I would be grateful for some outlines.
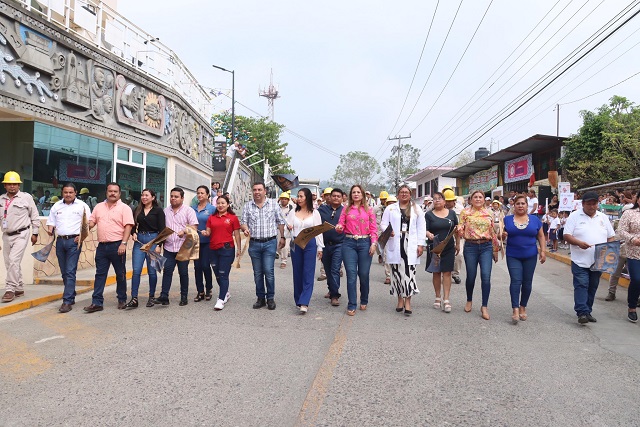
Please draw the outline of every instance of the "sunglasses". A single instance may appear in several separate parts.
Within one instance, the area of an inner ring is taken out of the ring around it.
[[[334,219],[336,211],[337,210],[333,210],[331,215],[331,219]]]

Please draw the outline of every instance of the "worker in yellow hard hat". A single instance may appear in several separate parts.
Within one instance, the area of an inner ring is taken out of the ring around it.
[[[286,268],[287,262],[289,256],[290,240],[290,236],[286,232],[284,236],[278,236],[285,238],[285,245],[281,249],[276,251],[276,259],[280,259],[280,268]],[[285,219],[294,206],[291,200],[290,191],[281,193],[278,200],[279,206],[282,212],[283,216]]]
[[[4,206],[4,212],[1,229],[3,233],[2,237],[6,274],[6,287],[2,300],[3,304],[9,302],[16,298],[24,295],[24,285],[21,268],[21,262],[29,241],[34,245],[37,241],[40,224],[38,210],[31,194],[19,190],[22,182],[18,173],[14,171],[9,171],[4,176],[3,182],[6,192],[0,196],[0,206]]]
[[[389,195],[386,200],[386,206],[388,206],[393,203],[397,203],[397,199],[396,196],[392,195]]]
[[[380,230],[380,225],[384,211],[386,207],[386,202],[389,196],[388,191],[382,190],[379,195],[380,204],[375,206],[374,211],[376,218],[379,236],[384,230]],[[376,246],[376,251],[378,255],[378,264],[384,264],[385,268],[385,284],[391,284],[390,277],[391,272],[389,266],[386,262],[386,256],[385,251],[381,250],[379,246]]]
[[[327,187],[323,192],[323,204],[327,204],[330,203],[331,191],[332,193],[333,188],[329,187]]]
[[[92,196],[91,196],[89,188],[83,187],[80,191],[78,195],[78,198],[87,204],[92,211],[97,204],[97,198]]]
[[[52,196],[49,200],[50,203],[53,204],[59,201],[60,200],[58,196]]]
[[[461,207],[457,203],[457,198],[453,190],[450,186],[446,186],[442,192],[445,202],[445,208],[454,211],[458,217],[461,211]],[[452,280],[457,284],[461,284],[460,271],[463,259],[462,256],[462,251],[460,251],[455,255],[454,268],[452,271]]]

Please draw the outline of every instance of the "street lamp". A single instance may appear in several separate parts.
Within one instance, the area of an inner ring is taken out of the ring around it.
[[[233,146],[235,143],[235,74],[234,70],[228,70],[224,68],[214,65],[211,66],[215,68],[232,74],[232,107],[231,114],[232,112],[231,125],[231,145]]]

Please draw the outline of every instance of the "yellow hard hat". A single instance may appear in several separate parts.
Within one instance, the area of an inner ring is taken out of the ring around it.
[[[90,192],[88,188],[85,187],[81,189],[79,193],[81,195],[85,194],[89,194]]]
[[[323,195],[330,194],[333,190],[333,188],[329,187],[328,187],[323,191]]]
[[[386,198],[386,202],[387,206],[388,204],[397,202],[397,198],[395,196],[391,195]]]
[[[50,203],[55,203],[59,201],[60,200],[59,197],[55,196],[52,196],[50,199]]]
[[[4,176],[4,180],[1,182],[4,184],[21,184],[22,182],[18,173],[14,171],[8,171]]]
[[[443,196],[444,194],[445,201],[456,201],[456,197],[452,189],[447,189],[443,190]]]
[[[453,187],[449,185],[447,185],[443,187],[443,191],[448,190],[452,190],[453,192]]]
[[[283,198],[290,199],[290,196],[288,192],[283,192],[282,194],[281,192],[280,198]]]
[[[387,192],[383,190],[383,191],[380,192],[379,198],[382,199],[388,199],[389,195],[388,192]]]

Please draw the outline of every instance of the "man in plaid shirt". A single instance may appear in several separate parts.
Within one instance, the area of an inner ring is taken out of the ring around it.
[[[267,306],[269,310],[274,310],[276,306],[275,301],[275,285],[274,266],[276,250],[283,248],[285,243],[284,230],[285,221],[280,208],[276,202],[266,197],[266,189],[264,183],[254,183],[252,188],[253,200],[245,204],[241,219],[241,229],[246,236],[250,237],[250,245],[248,250],[252,263],[257,299],[253,306],[254,310]],[[278,240],[278,230],[282,237]]]

